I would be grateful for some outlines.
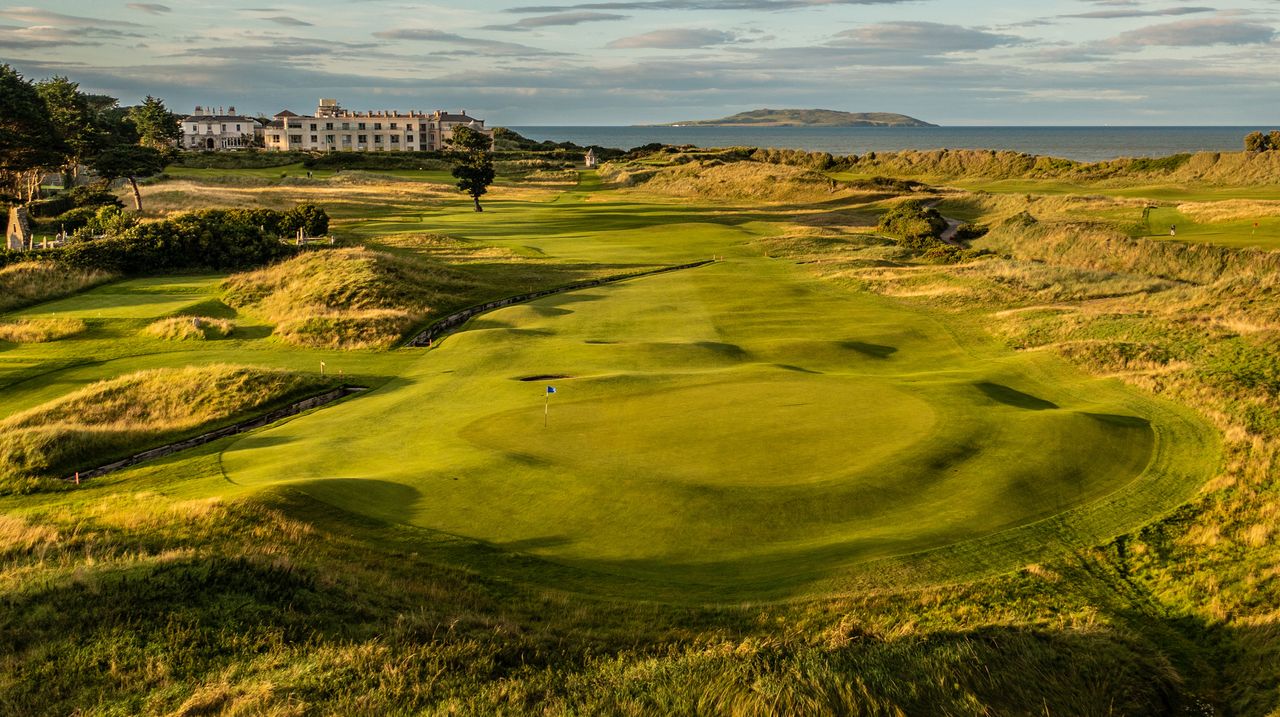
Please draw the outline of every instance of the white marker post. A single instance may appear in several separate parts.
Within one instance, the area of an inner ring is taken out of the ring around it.
[[[321,377],[325,375],[326,364],[323,360],[320,363],[320,371]]]

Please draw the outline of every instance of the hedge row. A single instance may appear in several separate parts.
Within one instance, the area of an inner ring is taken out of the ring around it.
[[[55,249],[0,253],[0,265],[34,259],[50,260],[77,268],[96,269],[125,274],[148,274],[190,269],[232,270],[258,266],[292,254],[297,250],[285,241],[301,228],[311,237],[327,233],[329,219],[324,209],[304,203],[287,212],[264,209],[234,210],[212,209],[187,213],[163,220],[133,226],[116,235],[102,238],[75,240]]]

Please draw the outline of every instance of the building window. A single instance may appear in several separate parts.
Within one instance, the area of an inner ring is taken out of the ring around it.
[[[227,125],[223,124],[221,126],[221,132],[226,132],[226,126]]]
[[[362,122],[359,122],[357,128],[359,130],[365,130],[366,128],[366,123]]]
[[[303,135],[289,135],[289,141],[293,143],[301,143]]]
[[[374,138],[374,143],[377,144],[381,144],[383,139],[383,136],[379,135],[375,135]]]
[[[381,130],[382,128],[382,123],[374,123],[373,129],[376,130]]]
[[[390,138],[390,142],[393,144],[398,144],[399,142],[399,136],[397,135],[392,135]]]
[[[346,145],[350,145],[351,143],[351,136],[349,135],[343,135],[342,138],[342,144]]]
[[[350,128],[350,123],[346,122],[343,122],[341,128],[343,130],[349,130]]]
[[[315,123],[311,123],[310,126],[310,130],[313,131],[317,131],[318,127],[319,126]]]
[[[414,136],[412,135],[408,135],[406,139],[407,143],[414,143]]]
[[[236,127],[236,132],[242,132],[242,129],[240,124],[237,124]]]
[[[367,135],[358,135],[358,143],[363,145],[368,143]]]
[[[397,129],[397,123],[392,122],[394,123],[390,123],[389,128],[393,130]]]
[[[335,135],[326,135],[326,143],[331,145],[336,143],[335,142]]]
[[[310,136],[310,140],[313,144],[314,143],[318,141],[318,139],[316,135],[312,135]]]

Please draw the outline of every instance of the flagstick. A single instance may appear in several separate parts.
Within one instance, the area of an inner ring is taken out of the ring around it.
[[[547,426],[549,414],[549,399],[550,393],[545,393],[544,418],[544,430]]]

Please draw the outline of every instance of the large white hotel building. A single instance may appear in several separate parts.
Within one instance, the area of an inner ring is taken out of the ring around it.
[[[430,112],[411,111],[405,112],[387,110],[360,112],[345,110],[333,99],[321,99],[314,115],[302,116],[286,110],[277,114],[264,130],[264,145],[268,150],[287,151],[431,151],[443,149],[456,127],[465,126],[490,135],[482,120],[468,116],[465,111],[455,114],[441,110]]]

